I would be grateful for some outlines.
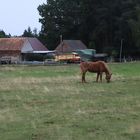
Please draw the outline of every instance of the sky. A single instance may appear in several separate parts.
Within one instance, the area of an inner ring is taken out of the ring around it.
[[[38,6],[43,4],[44,2],[46,5],[46,0],[0,0],[0,30],[2,30],[7,34],[11,34],[13,36],[17,36],[22,35],[25,29],[28,29],[30,26],[32,31],[35,28],[37,28],[37,31],[40,31],[41,27],[41,23],[39,23],[39,18],[41,18],[37,9]]]

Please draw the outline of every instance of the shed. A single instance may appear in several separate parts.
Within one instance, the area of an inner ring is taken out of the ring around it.
[[[55,51],[58,53],[71,53],[75,51],[80,50],[87,49],[87,48],[83,42],[79,40],[64,40],[56,47]]]
[[[24,60],[24,55],[30,53],[34,53],[34,51],[42,52],[43,51],[48,51],[48,49],[36,38],[21,37],[19,38],[20,37],[17,37],[13,38],[0,38],[0,60],[3,61],[9,59],[9,61],[14,62],[12,63],[22,61]]]
[[[95,56],[96,52],[96,50],[92,49],[86,49],[82,50],[79,50],[75,52],[78,53],[81,58],[82,61],[92,61],[94,56]]]

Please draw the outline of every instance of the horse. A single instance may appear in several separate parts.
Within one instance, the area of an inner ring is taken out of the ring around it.
[[[82,84],[84,82],[85,83],[86,82],[85,77],[85,75],[87,71],[90,72],[97,73],[96,81],[97,83],[100,75],[100,80],[102,83],[102,75],[104,71],[106,75],[106,77],[105,78],[108,84],[110,82],[111,76],[112,74],[109,69],[107,65],[104,61],[97,61],[95,62],[81,62],[80,65],[82,76]]]

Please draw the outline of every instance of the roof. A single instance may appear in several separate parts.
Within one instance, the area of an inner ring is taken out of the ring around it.
[[[0,38],[0,51],[18,51],[25,52],[30,50],[30,52],[37,51],[47,51],[48,49],[36,38],[20,37],[22,38],[15,37],[17,38]]]
[[[55,51],[51,51],[47,50],[49,51],[33,51],[33,53],[37,53],[44,54],[51,53],[55,53]]]
[[[36,38],[27,38],[31,45],[33,49],[33,51],[47,51],[48,49]]]
[[[85,50],[81,50],[75,51],[78,53],[82,55],[82,54],[85,55],[83,54],[88,55],[95,55],[96,54],[96,50],[94,49],[83,49]]]
[[[92,61],[95,54],[96,54],[96,50],[92,49],[83,49],[85,50],[80,50],[76,51],[79,55],[81,58],[81,60],[86,61]]]
[[[63,40],[62,44],[60,43],[55,50],[59,52],[70,52],[78,50],[88,49],[87,48],[82,42],[83,41],[77,40]]]
[[[21,50],[22,47],[24,43],[24,39],[22,38],[0,38],[0,51],[5,50]]]

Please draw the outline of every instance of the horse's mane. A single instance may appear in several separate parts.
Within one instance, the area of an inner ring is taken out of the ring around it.
[[[104,61],[101,61],[104,65],[106,69],[106,70],[110,75],[111,73],[108,66],[107,65]]]

